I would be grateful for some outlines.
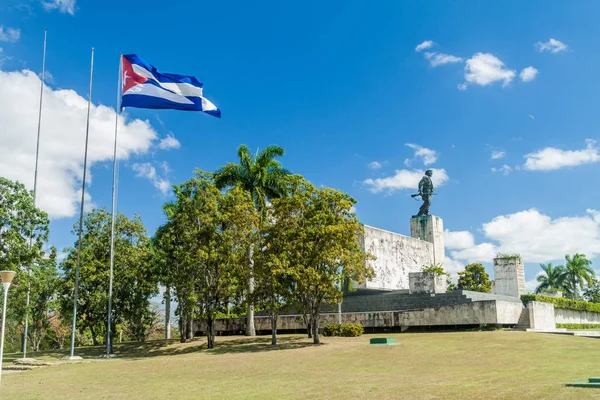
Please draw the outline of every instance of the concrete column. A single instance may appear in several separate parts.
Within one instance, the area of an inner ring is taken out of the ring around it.
[[[433,262],[435,265],[439,264],[443,265],[445,258],[444,233],[443,221],[440,217],[431,215],[429,216],[416,216],[412,217],[410,223],[411,233],[411,237],[432,243],[433,245]]]
[[[494,268],[495,290],[496,294],[520,298],[521,295],[526,293],[524,271],[524,265],[521,257],[500,257],[494,258]]]

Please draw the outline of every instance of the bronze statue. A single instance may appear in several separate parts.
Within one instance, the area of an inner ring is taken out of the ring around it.
[[[430,215],[429,210],[431,203],[431,197],[434,193],[434,187],[431,178],[433,171],[429,169],[425,171],[425,175],[420,181],[418,187],[419,193],[410,196],[414,198],[420,196],[423,201],[422,205],[417,216],[426,216]]]

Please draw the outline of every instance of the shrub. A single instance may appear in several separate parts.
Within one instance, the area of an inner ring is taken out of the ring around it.
[[[361,323],[351,323],[339,324],[335,324],[328,324],[324,326],[323,333],[324,336],[333,336],[352,337],[356,337],[360,336],[364,333],[364,329]]]
[[[568,323],[566,324],[556,324],[557,329],[558,328],[564,328],[572,330],[577,330],[596,329],[600,329],[600,324],[580,324]]]
[[[553,304],[555,308],[575,310],[578,311],[586,311],[591,312],[600,313],[600,303],[592,303],[584,301],[578,300],[579,301],[535,294],[526,294],[521,296],[521,299],[525,306],[531,301],[535,301],[549,303]]]

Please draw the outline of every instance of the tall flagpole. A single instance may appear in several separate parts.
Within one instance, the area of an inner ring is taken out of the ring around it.
[[[78,241],[77,259],[75,279],[73,316],[71,338],[70,358],[74,358],[75,333],[76,331],[77,307],[79,284],[79,279],[81,256],[82,230],[83,226],[84,201],[87,166],[88,143],[89,135],[89,122],[91,104],[93,75],[94,55],[95,49],[92,47],[90,70],[90,80],[88,98],[87,118],[86,127],[85,148],[84,157],[83,172],[82,189],[80,209]]]
[[[110,270],[109,285],[108,308],[106,357],[108,358],[117,356],[115,354],[111,354],[112,349],[111,342],[111,332],[112,302],[113,281],[114,259],[114,250],[116,207],[117,166],[117,145],[118,123],[118,119],[120,108],[119,99],[120,101],[121,87],[121,83],[122,55],[120,55],[119,68],[119,74],[117,82],[116,111],[115,120],[114,153],[113,156],[113,174],[112,197],[111,229],[110,244]]]
[[[40,90],[39,112],[38,119],[36,153],[33,192],[33,202],[35,208],[36,202],[38,166],[41,125],[42,108],[43,92],[45,76],[46,49],[47,37],[47,28],[45,28],[44,33],[43,58],[42,65],[42,72]],[[30,298],[31,282],[28,278],[28,287],[26,297],[26,302],[25,321],[22,351],[24,360],[26,358],[29,314]],[[33,229],[30,237],[29,248],[30,250],[33,246]],[[27,273],[29,279],[31,277],[30,264],[27,267]]]

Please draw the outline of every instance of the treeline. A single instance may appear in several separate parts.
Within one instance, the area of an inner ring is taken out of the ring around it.
[[[318,312],[322,303],[337,303],[341,298],[343,284],[353,281],[363,281],[374,274],[366,262],[369,256],[360,249],[359,238],[362,229],[353,211],[354,200],[349,195],[333,189],[316,187],[302,177],[286,171],[276,159],[284,154],[282,148],[271,146],[253,156],[245,145],[238,149],[239,164],[230,163],[213,173],[198,170],[191,179],[174,187],[174,200],[164,205],[166,221],[153,236],[148,235],[140,217],[128,218],[120,213],[116,216],[111,337],[115,339],[142,341],[162,333],[158,323],[160,311],[150,303],[162,286],[167,287],[167,296],[176,301],[182,341],[193,335],[193,321],[201,320],[207,328],[208,346],[214,346],[214,320],[232,312],[247,317],[247,334],[254,335],[254,311],[256,307],[269,313],[274,329],[281,309],[292,307],[304,316],[309,334],[319,343]],[[59,258],[56,248],[47,248],[49,221],[45,213],[34,207],[32,194],[21,184],[0,177],[0,261],[4,268],[18,271],[9,298],[7,317],[7,351],[19,351],[25,339],[33,351],[69,346],[70,340],[78,241]],[[83,223],[80,259],[80,279],[77,310],[76,346],[106,344],[110,249],[110,213],[103,208],[86,213]],[[23,337],[26,315],[28,319],[28,338]],[[26,297],[29,290],[30,306],[26,308]],[[71,232],[77,237],[77,223]],[[276,343],[276,328],[271,342]]]

